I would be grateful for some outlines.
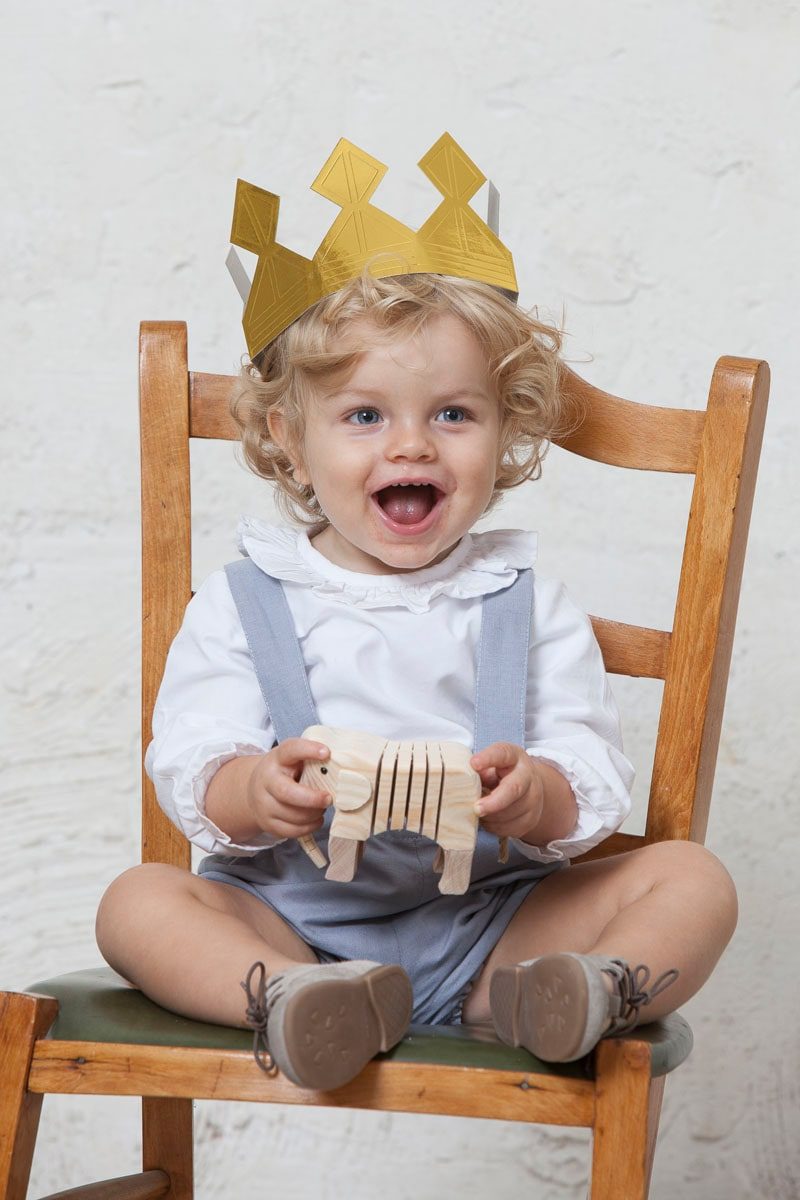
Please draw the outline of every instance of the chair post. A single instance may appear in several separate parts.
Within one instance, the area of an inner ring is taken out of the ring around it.
[[[680,838],[702,842],[706,831],[747,537],[769,391],[769,366],[763,361],[724,357],[717,362],[711,383],[688,525],[653,769],[646,838],[648,842]]]
[[[182,622],[184,611],[191,596],[191,540],[189,440],[189,384],[186,325],[182,322],[143,322],[140,329],[139,355],[142,492],[142,732],[144,747],[149,742],[154,706],[168,650]],[[190,868],[190,845],[159,808],[151,780],[142,772],[142,859]]]
[[[180,322],[143,322],[140,331],[139,351],[142,493],[142,745],[149,741],[154,706],[169,647],[180,626],[191,594],[191,526],[189,438],[190,410],[186,323]],[[161,1169],[171,1177],[167,1200],[191,1200],[193,1189],[192,1164],[192,1100],[142,1098],[143,1170]],[[173,826],[158,805],[153,784],[142,771],[142,860],[161,862],[190,869],[191,855],[188,840]]]
[[[591,1200],[647,1200],[665,1080],[665,1076],[652,1078],[650,1045],[631,1039],[604,1039],[598,1045],[596,1052],[596,1092],[590,1196]]]
[[[193,1101],[185,1099],[155,1098],[150,1097],[142,1100],[143,1130],[143,1171],[158,1170],[167,1172],[171,1184],[163,1200],[192,1200],[194,1194],[193,1185]]]
[[[25,1200],[27,1192],[43,1097],[26,1090],[35,1041],[46,1034],[58,1014],[58,1003],[54,998],[20,993],[0,993],[0,1059],[3,1065],[3,1078],[0,1090],[0,1195],[6,1200]]]

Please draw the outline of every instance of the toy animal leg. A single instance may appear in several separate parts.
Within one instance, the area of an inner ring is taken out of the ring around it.
[[[443,894],[464,894],[469,886],[473,854],[472,849],[449,849],[440,847],[437,860],[443,852],[444,868],[439,884],[439,891]]]
[[[350,882],[354,877],[363,852],[364,842],[359,840],[334,836],[330,836],[328,846],[330,864],[326,873],[327,879],[343,882]]]
[[[298,841],[302,848],[317,867],[325,867],[327,861],[312,835],[307,835],[299,838]]]

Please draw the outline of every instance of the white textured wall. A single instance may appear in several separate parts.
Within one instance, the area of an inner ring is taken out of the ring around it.
[[[437,4],[245,2],[10,1],[3,21],[3,454],[0,562],[2,585],[2,983],[18,987],[46,974],[96,964],[92,918],[103,887],[137,856],[137,564],[136,331],[140,318],[186,318],[196,369],[231,372],[243,347],[235,294],[223,267],[236,176],[283,193],[281,240],[310,253],[333,210],[305,189],[342,133],[393,165],[378,201],[408,221],[422,221],[436,198],[413,164],[444,129],[449,129],[501,186],[503,233],[515,252],[525,300],[567,317],[570,356],[590,380],[620,394],[668,405],[701,406],[716,357],[726,353],[768,358],[774,378],[708,842],[728,863],[741,892],[741,928],[711,983],[687,1009],[698,1045],[668,1088],[652,1195],[697,1200],[789,1199],[800,1186],[798,1075],[796,594],[798,537],[798,137],[800,133],[800,11],[787,0],[640,0],[630,3],[446,0]],[[587,1137],[575,1132],[398,1116],[199,1104],[198,1195],[353,1196],[409,1197],[578,1197],[585,1185]],[[595,611],[668,624],[679,547],[667,521],[687,507],[685,480],[656,479],[649,508],[642,480],[573,472],[553,453],[543,483],[521,490],[494,520],[541,528],[544,570],[566,576],[576,596]],[[134,1102],[46,1100],[30,1195],[78,1184],[94,1155],[94,1177],[136,1169],[137,1116]],[[269,512],[269,499],[238,470],[234,488],[223,478],[230,451],[204,446],[196,461],[203,534],[199,574],[233,555],[230,532],[240,507]],[[628,742],[646,780],[657,689],[624,687]]]

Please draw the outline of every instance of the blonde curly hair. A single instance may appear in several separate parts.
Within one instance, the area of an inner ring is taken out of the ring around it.
[[[291,447],[302,446],[305,406],[323,381],[344,377],[355,368],[360,353],[342,342],[352,322],[368,318],[380,333],[399,340],[415,335],[433,316],[448,314],[459,318],[483,346],[501,409],[499,464],[494,488],[486,513],[491,510],[505,491],[539,475],[548,440],[566,428],[566,416],[559,388],[559,354],[564,333],[517,308],[510,298],[487,284],[429,273],[376,278],[366,272],[335,293],[319,301],[241,369],[240,382],[231,399],[231,412],[240,432],[245,462],[256,474],[277,484],[277,504],[283,516],[321,531],[328,523],[311,488],[296,481],[288,453],[271,438],[269,417],[280,412]]]

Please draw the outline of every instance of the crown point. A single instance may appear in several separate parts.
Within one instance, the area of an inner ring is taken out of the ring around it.
[[[486,177],[477,166],[466,154],[451,135],[445,132],[434,144],[419,162],[420,168],[443,195],[453,199],[460,203],[466,203],[485,182]]]
[[[312,190],[336,203],[343,208],[365,203],[372,195],[387,171],[387,166],[342,137],[336,146],[312,185]]]
[[[237,183],[232,226],[230,240],[233,244],[257,254],[264,253],[275,241],[280,200],[278,196],[240,179]]]

